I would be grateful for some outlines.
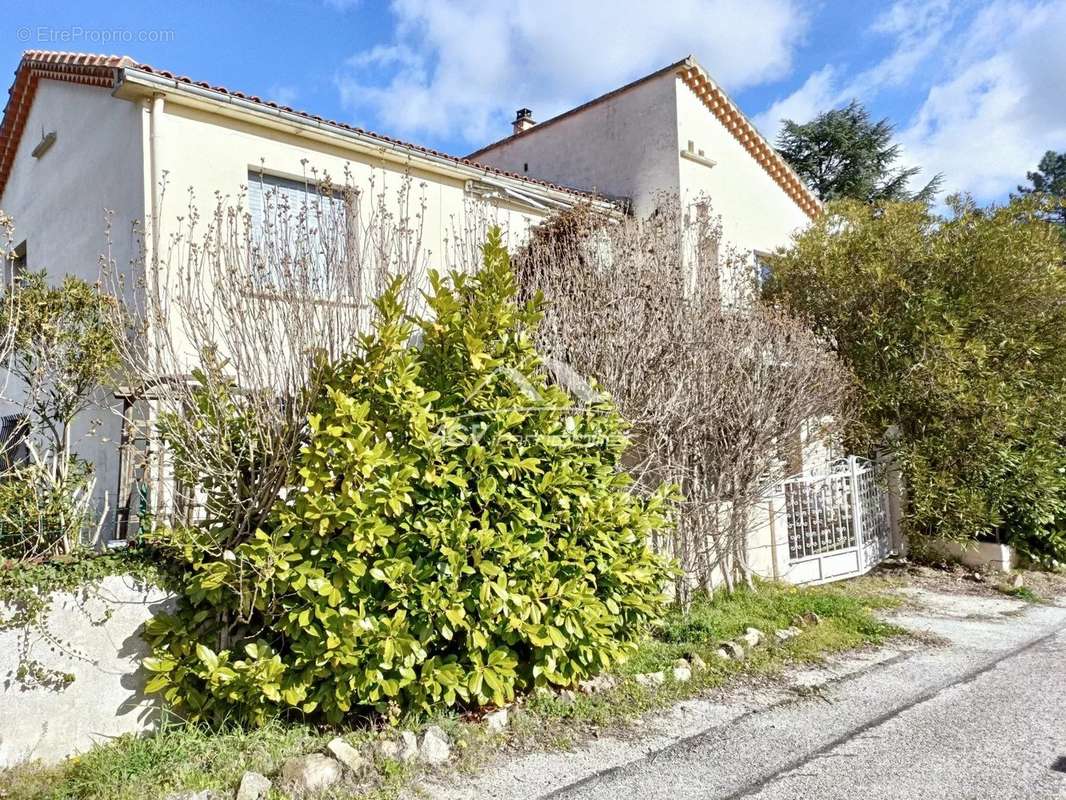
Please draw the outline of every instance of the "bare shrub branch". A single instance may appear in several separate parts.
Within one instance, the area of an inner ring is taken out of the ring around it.
[[[750,258],[729,249],[721,238],[721,227],[704,202],[682,209],[676,197],[663,196],[656,212],[646,219],[617,219],[586,208],[558,215],[536,231],[530,245],[515,259],[519,280],[526,294],[542,293],[546,312],[540,331],[541,351],[600,381],[631,423],[635,446],[628,467],[643,486],[652,487],[665,480],[679,485],[685,498],[674,540],[661,544],[674,553],[688,577],[678,587],[682,599],[694,587],[708,591],[720,581],[728,587],[751,579],[747,559],[753,507],[788,467],[788,446],[806,422],[840,420],[845,413],[851,379],[826,345],[788,314],[758,301],[755,268]]]
[[[370,319],[372,301],[397,275],[405,278],[406,301],[415,303],[425,268],[421,237],[424,206],[408,178],[391,190],[378,189],[374,180],[357,188],[348,174],[340,184],[312,172],[305,181],[303,200],[272,185],[252,186],[234,201],[219,197],[207,218],[202,218],[192,196],[178,231],[169,237],[157,263],[147,262],[130,277],[111,266],[125,303],[124,360],[131,392],[148,400],[151,423],[164,434],[153,455],[154,509],[161,522],[179,525],[196,519],[197,543],[206,556],[220,557],[257,529],[285,486],[293,456],[301,443],[310,407],[320,389],[325,367],[356,346]],[[249,200],[256,188],[259,206],[250,209]]]

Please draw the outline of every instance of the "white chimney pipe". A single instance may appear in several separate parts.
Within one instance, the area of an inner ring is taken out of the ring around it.
[[[520,108],[516,113],[516,117],[513,123],[513,133],[518,134],[523,132],[536,125],[533,119],[531,110],[527,108]]]

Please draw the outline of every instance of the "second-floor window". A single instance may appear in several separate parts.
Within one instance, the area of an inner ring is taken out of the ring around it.
[[[8,286],[14,285],[15,283],[20,282],[27,269],[27,242],[23,241],[12,251],[9,262],[8,269],[8,274],[5,276]]]
[[[254,285],[259,289],[289,292],[312,297],[335,297],[346,292],[339,292],[335,282],[343,279],[343,270],[335,269],[336,265],[343,263],[349,248],[348,238],[350,234],[349,205],[341,191],[310,182],[251,172],[249,176],[248,206],[251,222],[252,249],[251,266]]]

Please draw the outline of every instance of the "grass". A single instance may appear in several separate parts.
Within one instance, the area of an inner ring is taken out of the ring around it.
[[[906,632],[875,617],[874,610],[897,606],[898,600],[880,594],[858,591],[845,586],[804,588],[765,583],[754,590],[744,590],[695,603],[688,611],[672,611],[654,635],[644,642],[636,654],[616,672],[622,679],[646,672],[669,671],[678,659],[697,655],[705,661],[708,669],[694,673],[691,682],[679,683],[669,680],[659,688],[648,689],[626,679],[611,691],[579,696],[571,705],[552,696],[531,697],[522,711],[529,729],[524,738],[533,746],[551,746],[560,740],[565,745],[580,737],[627,726],[641,715],[726,684],[740,676],[772,676],[790,664],[818,662],[833,653],[881,643]],[[769,643],[757,649],[743,663],[719,658],[714,654],[722,640],[734,639],[749,627],[757,627],[765,633]],[[773,631],[790,626],[794,618],[810,610],[818,614],[822,622],[783,644],[774,640]]]
[[[1030,588],[1026,586],[1015,586],[1004,584],[998,584],[994,588],[1002,594],[1034,604],[1042,603],[1043,599],[1035,592]]]
[[[695,603],[689,610],[673,610],[617,674],[621,680],[613,690],[591,695],[580,694],[569,704],[552,695],[532,695],[512,710],[510,726],[504,735],[491,736],[482,726],[463,721],[452,713],[434,721],[452,737],[457,771],[472,772],[501,749],[571,748],[587,737],[625,728],[641,716],[744,676],[771,676],[789,664],[819,661],[830,653],[878,644],[903,631],[877,619],[873,612],[896,603],[883,595],[844,585],[808,588],[769,584]],[[0,797],[5,800],[152,800],[180,790],[214,788],[232,792],[246,769],[273,776],[286,758],[321,750],[335,734],[303,725],[276,722],[258,730],[211,731],[188,725],[167,725],[151,737],[126,736],[53,767],[28,765],[0,772]],[[378,778],[373,786],[343,785],[324,797],[394,797],[418,776],[415,768],[388,763],[378,765]],[[631,679],[634,674],[670,669],[678,658],[700,655],[709,667],[684,684],[668,680],[663,686],[648,690]],[[741,635],[748,626],[759,627],[770,641],[741,663],[715,657],[719,642]],[[774,630],[790,626],[793,618],[809,611],[817,613],[822,622],[783,644],[772,639]],[[376,734],[367,728],[344,734],[353,746],[365,746]],[[284,797],[275,789],[271,798]]]
[[[321,751],[337,733],[320,731],[308,725],[274,722],[256,730],[232,729],[212,732],[202,727],[178,723],[164,724],[158,733],[149,737],[125,736],[47,769],[33,763],[0,772],[0,799],[17,800],[156,800],[176,791],[209,789],[235,789],[246,769],[273,776],[288,757]],[[406,767],[397,763],[383,766],[373,795],[384,798],[395,795],[408,779]],[[368,788],[346,783],[324,798],[366,796]],[[350,732],[343,737],[356,747],[367,744],[374,734],[367,730]],[[279,800],[286,796],[274,789],[270,800]]]

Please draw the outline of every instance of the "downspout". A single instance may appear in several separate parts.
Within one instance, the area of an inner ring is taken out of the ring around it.
[[[149,127],[148,169],[150,184],[150,205],[151,219],[149,227],[151,239],[151,261],[146,267],[152,273],[145,279],[156,282],[155,292],[158,298],[160,274],[159,256],[160,252],[162,190],[161,185],[160,148],[162,136],[164,105],[164,93],[155,92],[148,103]],[[149,507],[154,515],[159,516],[164,511],[163,500],[163,477],[165,469],[163,448],[155,441],[150,448],[155,444],[156,455],[153,475],[149,471]],[[157,411],[150,403],[149,418],[153,419]],[[149,324],[160,324],[159,319],[149,320]],[[160,365],[156,363],[156,373],[160,371]]]
[[[150,199],[151,221],[150,226],[152,265],[154,269],[158,268],[160,226],[159,214],[162,200],[161,193],[160,158],[159,153],[162,134],[164,99],[164,94],[156,91],[149,102],[149,157]]]

